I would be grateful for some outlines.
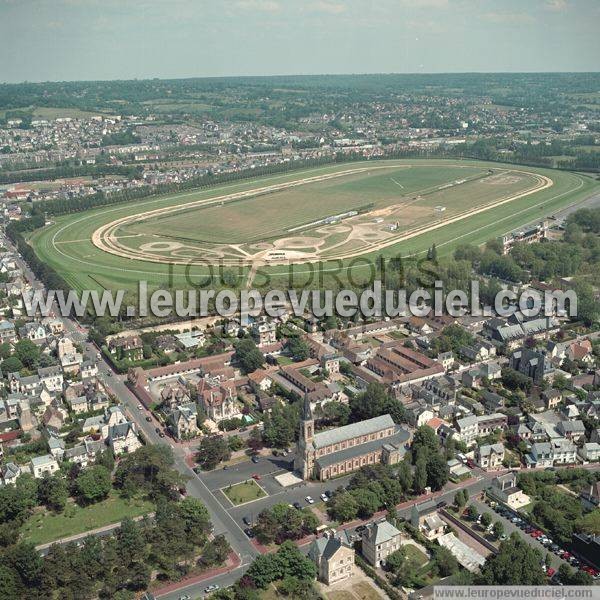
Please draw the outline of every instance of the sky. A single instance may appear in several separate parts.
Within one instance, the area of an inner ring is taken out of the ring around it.
[[[130,79],[252,75],[347,73],[391,73],[566,71],[600,71],[600,0],[0,0],[0,82]]]

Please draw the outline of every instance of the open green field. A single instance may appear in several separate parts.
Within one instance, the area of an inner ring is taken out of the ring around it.
[[[333,275],[344,265],[358,271],[367,269],[364,259],[358,262],[354,258],[421,254],[435,242],[440,254],[451,253],[459,243],[482,243],[587,198],[599,185],[589,176],[568,172],[475,161],[413,159],[342,164],[249,180],[200,191],[185,192],[58,217],[54,223],[34,233],[30,241],[39,257],[58,271],[74,289],[136,289],[138,280],[146,280],[150,288],[187,288],[205,281],[208,276],[218,277],[220,263],[244,285],[252,264],[260,266],[254,285],[263,285],[268,277],[272,286],[285,282],[292,266],[297,286],[310,278],[317,268]],[[360,208],[360,214],[325,224],[314,221]],[[286,257],[279,264],[268,261],[270,252],[280,252]],[[94,232],[102,232],[100,246],[91,242]],[[444,213],[436,213],[435,206],[445,206]]]
[[[250,502],[264,497],[268,494],[252,479],[248,480],[226,488],[223,488],[222,491],[227,498],[236,506]]]
[[[52,541],[79,534],[119,522],[128,516],[132,518],[148,514],[154,510],[154,506],[150,501],[138,499],[125,500],[120,497],[114,492],[105,500],[89,506],[82,507],[70,502],[62,513],[55,513],[45,510],[34,513],[25,523],[21,529],[22,538],[36,545],[48,543]]]

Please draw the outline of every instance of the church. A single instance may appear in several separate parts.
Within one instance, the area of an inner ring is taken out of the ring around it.
[[[323,481],[350,473],[359,469],[363,466],[380,463],[387,464],[395,464],[401,460],[405,451],[405,444],[410,440],[410,433],[405,429],[395,424],[391,416],[387,414],[337,428],[315,433],[314,428],[314,419],[309,399],[305,397],[301,418],[301,427],[294,467],[304,479],[315,479]]]

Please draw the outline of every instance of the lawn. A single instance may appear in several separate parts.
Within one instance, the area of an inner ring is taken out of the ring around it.
[[[326,595],[328,600],[379,600],[383,597],[379,592],[365,581],[360,581],[356,583],[351,583],[356,580],[350,580],[346,586],[342,589],[327,592]]]
[[[153,511],[155,506],[150,501],[138,499],[128,500],[121,499],[114,491],[106,500],[86,507],[81,507],[74,503],[69,503],[62,513],[56,514],[45,510],[37,512],[26,521],[21,530],[22,537],[36,545],[48,543],[62,538],[84,533],[91,530],[119,522],[126,517],[137,517]]]
[[[429,560],[427,556],[415,545],[411,543],[409,543],[402,546],[405,550],[408,558],[414,559],[416,563],[420,567],[426,564]]]
[[[239,505],[253,501],[267,496],[266,492],[252,479],[251,479],[244,482],[222,489],[223,492],[228,499],[235,505]]]
[[[280,355],[281,356],[277,356],[276,360],[279,365],[284,366],[292,364],[294,362],[291,358],[286,356]]]

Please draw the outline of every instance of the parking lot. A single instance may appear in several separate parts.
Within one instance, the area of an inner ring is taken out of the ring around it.
[[[549,553],[552,558],[551,567],[556,573],[561,564],[565,563],[575,568],[581,568],[580,561],[569,553],[553,540],[549,539],[543,532],[530,524],[520,515],[513,510],[497,506],[496,509],[478,500],[472,500],[473,505],[477,508],[480,513],[487,512],[491,514],[494,521],[498,521],[502,522],[507,536],[515,532],[522,536],[527,542],[541,552],[543,557]]]

